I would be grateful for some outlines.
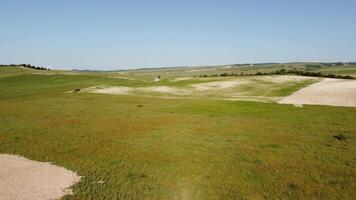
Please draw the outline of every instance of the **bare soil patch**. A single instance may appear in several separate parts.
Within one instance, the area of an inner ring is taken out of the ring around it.
[[[144,92],[155,92],[160,93],[177,94],[177,95],[182,94],[180,95],[187,94],[189,91],[186,89],[179,89],[175,87],[167,86],[152,86],[150,87],[142,87],[136,88],[137,91]]]
[[[189,80],[193,79],[193,77],[182,77],[178,78],[174,78],[173,80],[170,81],[172,82],[176,82],[180,81]]]
[[[279,103],[286,104],[295,104],[302,105],[302,104],[319,105],[342,106],[347,107],[356,107],[356,80],[332,79],[326,78],[319,82],[313,84],[301,89],[289,96],[280,101]]]
[[[89,92],[95,93],[106,94],[110,94],[121,95],[128,94],[134,90],[133,88],[120,86],[110,86],[112,87],[95,88]]]
[[[204,91],[205,90],[216,90],[233,88],[249,82],[248,80],[233,80],[229,81],[216,81],[205,83],[192,84],[191,86],[196,90]]]
[[[131,78],[131,77],[117,76],[108,76],[108,78],[117,79],[133,80],[138,80],[140,79]]]
[[[80,177],[73,172],[61,167],[50,164],[51,163],[33,161],[19,156],[3,154],[0,154],[0,199],[5,200],[15,199],[18,200],[39,200],[60,199],[63,195],[71,194],[71,190],[67,188],[80,181]]]
[[[133,87],[113,86],[96,86],[98,87],[93,87],[84,89],[83,91],[86,92],[104,94],[124,95],[138,93],[136,92],[147,93],[162,93],[171,94],[182,95],[187,93],[188,91],[183,89],[179,89],[175,87],[167,86],[161,86],[141,87]]]

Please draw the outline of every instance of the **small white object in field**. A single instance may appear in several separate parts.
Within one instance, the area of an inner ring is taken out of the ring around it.
[[[294,107],[300,107],[300,108],[304,106],[301,104],[293,104]]]

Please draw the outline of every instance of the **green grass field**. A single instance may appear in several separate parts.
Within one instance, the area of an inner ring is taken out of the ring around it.
[[[190,72],[185,75],[181,70],[169,72],[170,76],[154,71],[150,75],[149,70],[139,73],[135,71],[90,73],[51,71],[36,71],[34,75],[32,70],[0,67],[0,153],[18,154],[34,160],[51,162],[77,172],[83,179],[73,187],[74,195],[65,196],[64,199],[317,199],[354,199],[356,195],[356,108],[321,106],[305,106],[301,108],[282,104],[247,101],[231,101],[220,98],[225,92],[213,94],[215,98],[210,96],[198,95],[188,98],[162,98],[158,95],[112,95],[81,92],[77,93],[65,93],[74,89],[103,85],[134,87],[167,86],[183,88],[193,84],[229,79],[222,78],[194,79],[174,81],[176,77],[191,76]],[[283,85],[261,80],[256,80],[234,92],[250,92],[249,96],[283,97],[315,81],[291,82]],[[162,80],[158,82],[151,81],[158,74],[162,75]],[[132,79],[110,78],[112,76],[121,76]],[[335,137],[342,134],[344,138]]]

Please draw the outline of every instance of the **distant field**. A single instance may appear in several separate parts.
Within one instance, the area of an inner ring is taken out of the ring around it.
[[[333,74],[350,75],[356,77],[356,66],[352,66],[354,67],[341,67],[343,68],[337,67],[339,68],[335,67],[327,68],[323,69],[315,70],[318,71],[324,74]]]
[[[43,71],[15,68],[0,67],[0,153],[18,154],[38,161],[48,161],[76,172],[84,178],[73,189],[74,195],[68,195],[63,199],[351,199],[355,198],[356,162],[356,108],[323,106],[310,106],[298,107],[274,103],[276,99],[289,95],[299,89],[320,80],[318,79],[289,79],[284,76],[266,76],[193,78],[208,72],[212,74],[235,70],[224,66],[216,70],[190,71],[198,68],[181,68],[103,72]],[[71,92],[77,89],[84,89],[94,86],[110,87],[115,86],[132,88],[128,94],[114,95],[86,92]],[[275,70],[285,66],[272,66],[240,66],[239,71],[252,72],[260,70]],[[183,95],[146,89],[161,87],[192,92]],[[345,73],[352,74],[354,68],[344,67]],[[236,99],[245,101],[231,101],[233,94],[237,95]],[[337,68],[324,68],[328,73]],[[299,64],[291,67],[307,68]],[[160,81],[153,80],[160,74]],[[230,84],[238,84],[232,88]]]
[[[355,76],[356,69],[356,65],[347,65],[343,66],[327,65],[315,63],[296,63],[294,64],[273,64],[251,65],[224,65],[212,66],[190,67],[163,68],[155,69],[145,69],[125,71],[120,72],[128,75],[132,75],[144,78],[152,77],[156,75],[160,75],[164,77],[172,78],[177,77],[189,77],[207,75],[207,76],[218,75],[225,73],[232,74],[230,73],[239,74],[255,74],[258,72],[265,73],[274,72],[281,69],[292,70],[308,71],[321,72],[324,74],[348,75]]]
[[[18,67],[0,67],[0,77],[11,76],[26,74],[30,73],[32,73],[28,71],[31,69],[25,69]]]

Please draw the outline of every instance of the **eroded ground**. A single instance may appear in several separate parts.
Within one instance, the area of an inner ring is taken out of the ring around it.
[[[0,154],[0,199],[5,200],[39,200],[58,199],[67,194],[71,194],[71,190],[67,189],[81,179],[74,173],[64,168],[53,165],[49,163],[33,161],[22,157],[4,154]]]
[[[291,95],[280,101],[280,103],[291,104],[297,104],[322,105],[339,106],[352,107],[356,107],[356,80],[332,79],[327,78],[317,83],[308,86],[297,91]]]

